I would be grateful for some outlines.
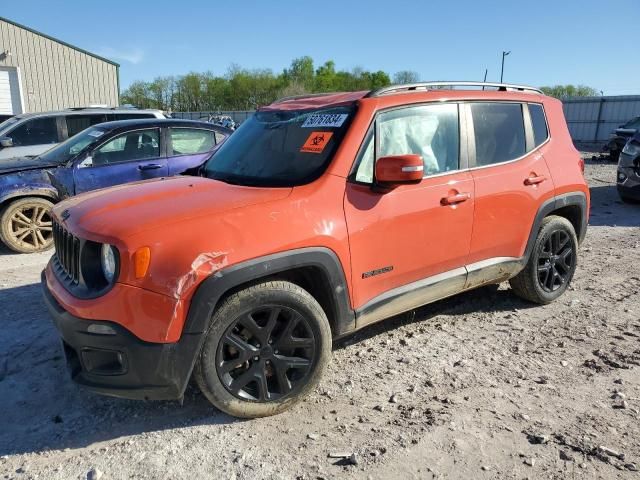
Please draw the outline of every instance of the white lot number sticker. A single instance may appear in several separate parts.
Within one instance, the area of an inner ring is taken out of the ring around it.
[[[333,127],[341,127],[344,122],[347,118],[349,114],[315,114],[308,116],[301,128]]]
[[[96,138],[101,137],[104,133],[104,131],[97,130],[93,130],[95,131],[88,132],[88,136],[89,135]]]

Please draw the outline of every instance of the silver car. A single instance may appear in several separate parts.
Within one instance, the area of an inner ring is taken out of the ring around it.
[[[161,110],[148,110],[105,108],[74,108],[60,111],[21,114],[0,123],[0,160],[17,157],[38,156],[64,140],[93,125],[105,122],[119,120],[145,118],[167,118]]]

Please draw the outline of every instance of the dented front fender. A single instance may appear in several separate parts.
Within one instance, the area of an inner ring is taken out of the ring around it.
[[[42,170],[30,170],[12,173],[8,175],[0,176],[0,204],[14,198],[29,196],[36,196],[48,198],[55,202],[59,200],[59,194],[56,188],[51,184],[47,169]]]

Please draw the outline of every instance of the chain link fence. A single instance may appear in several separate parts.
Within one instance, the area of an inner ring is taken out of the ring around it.
[[[199,120],[206,121],[210,115],[217,116],[229,116],[237,123],[241,123],[253,115],[254,111],[202,111],[200,112],[173,112],[171,117],[180,119]]]

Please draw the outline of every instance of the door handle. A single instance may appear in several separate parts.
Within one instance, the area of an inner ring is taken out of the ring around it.
[[[142,171],[146,170],[150,170],[162,168],[162,165],[158,164],[147,164],[143,165],[140,165],[139,164],[138,169]]]
[[[441,199],[441,204],[445,206],[448,205],[455,205],[466,201],[470,199],[471,197],[470,193],[459,193],[453,194],[448,196]]]
[[[524,180],[524,184],[528,186],[536,185],[541,183],[545,181],[547,178],[543,175],[538,176],[534,175],[532,175]]]

